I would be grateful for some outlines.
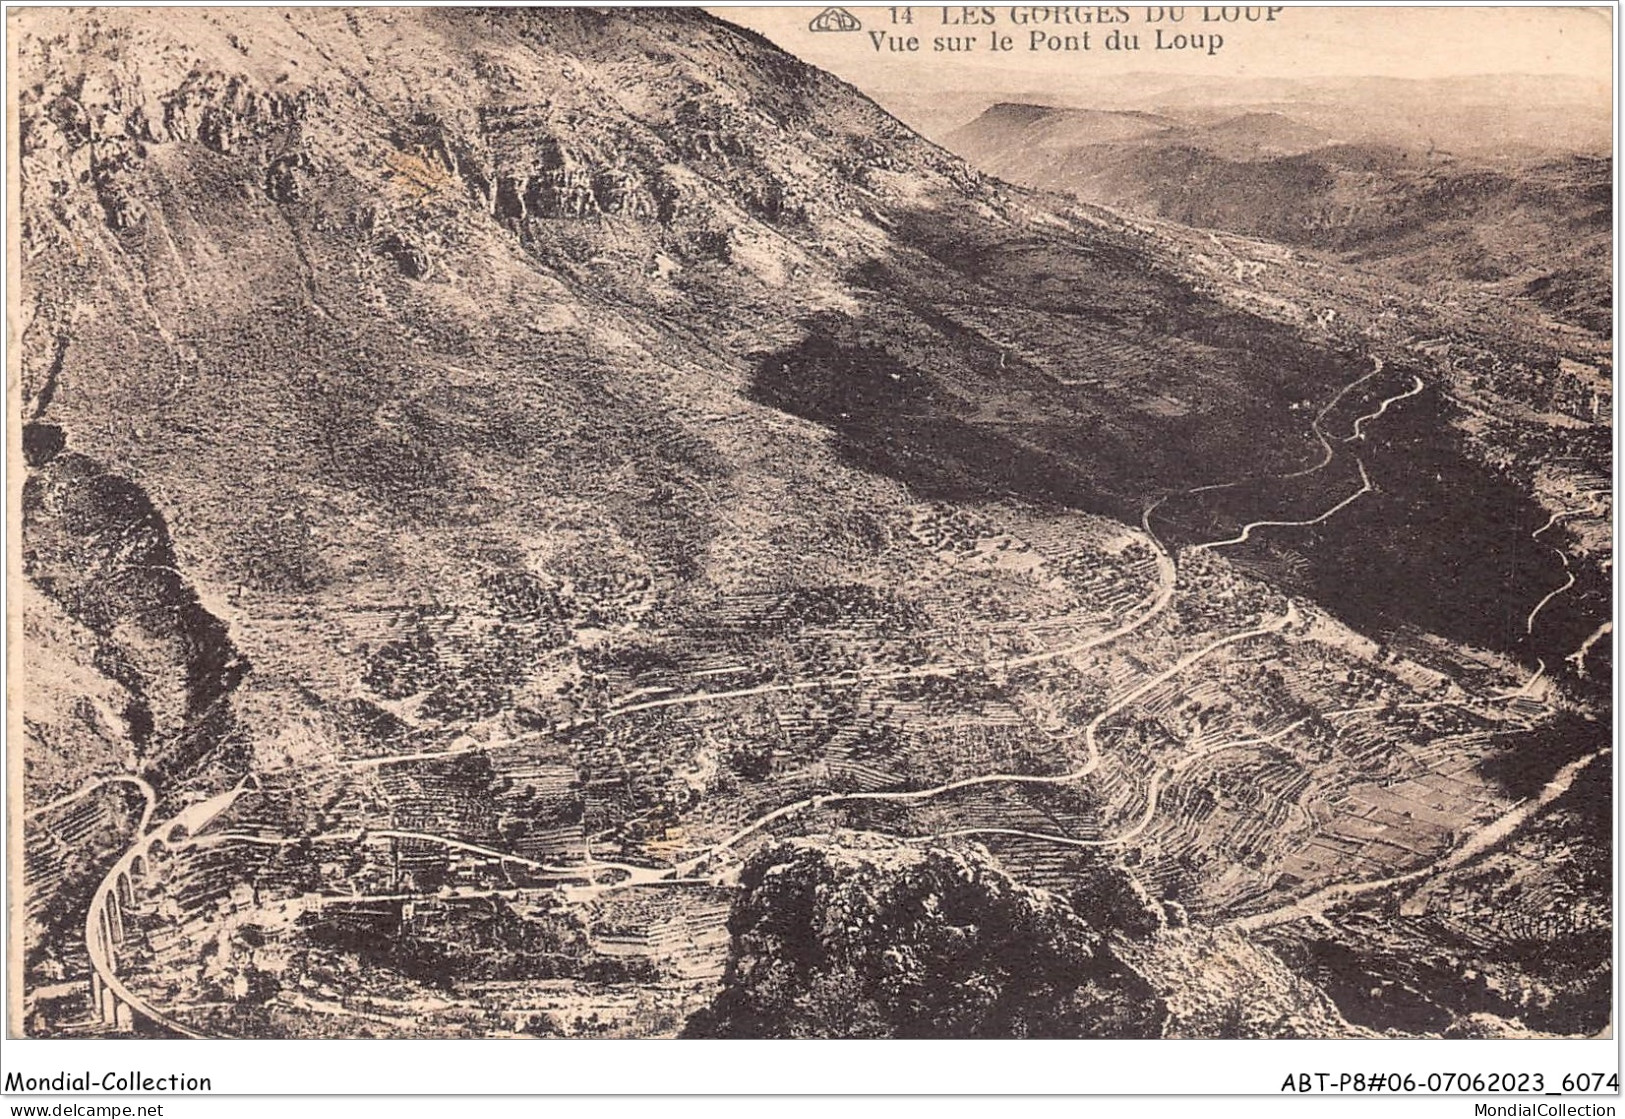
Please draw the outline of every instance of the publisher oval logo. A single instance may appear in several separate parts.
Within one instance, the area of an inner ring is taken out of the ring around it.
[[[812,20],[808,26],[812,32],[854,32],[862,30],[862,25],[858,18],[844,8],[830,6]]]

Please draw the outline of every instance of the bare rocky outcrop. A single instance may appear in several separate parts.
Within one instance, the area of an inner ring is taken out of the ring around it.
[[[1139,978],[1122,970],[1106,944],[1115,914],[1082,910],[1059,896],[1013,882],[980,848],[911,844],[868,833],[841,833],[829,839],[794,839],[770,846],[748,861],[729,926],[734,940],[724,987],[714,1006],[689,1023],[691,1037],[1154,1037],[1163,1014]]]

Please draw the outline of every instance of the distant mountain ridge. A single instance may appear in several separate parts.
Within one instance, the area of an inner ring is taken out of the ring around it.
[[[1335,125],[1322,104],[1308,103],[1227,115],[1215,106],[1192,107],[1181,115],[1000,104],[944,137],[945,144],[989,173],[1026,186],[1069,193],[1084,200],[1180,222],[1340,253],[1347,260],[1386,267],[1409,281],[1490,284],[1510,298],[1529,298],[1564,319],[1606,335],[1611,321],[1611,163],[1604,154],[1502,150],[1482,159],[1413,145],[1414,129],[1363,116],[1351,104]],[[1466,110],[1458,100],[1439,107],[1441,119]],[[1470,130],[1451,136],[1451,147],[1474,144]],[[1568,140],[1555,134],[1549,138],[1557,150]]]
[[[999,102],[1022,102],[1049,107],[1152,112],[1206,125],[1243,114],[1264,112],[1288,115],[1349,142],[1374,140],[1425,149],[1431,146],[1488,159],[1503,154],[1605,153],[1613,143],[1609,83],[1567,75],[1490,74],[1426,79],[1384,77],[1258,78],[1205,78],[1142,72],[1108,76],[1070,75],[1064,86],[1025,89],[1017,92],[874,90],[876,100],[937,142]]]

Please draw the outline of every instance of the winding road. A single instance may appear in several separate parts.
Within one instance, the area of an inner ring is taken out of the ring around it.
[[[1380,418],[1394,404],[1419,394],[1426,388],[1425,383],[1420,376],[1413,376],[1412,386],[1406,392],[1383,399],[1377,411],[1358,417],[1354,422],[1351,435],[1345,437],[1344,442],[1362,441],[1365,437],[1361,429],[1364,424]]]
[[[378,839],[391,839],[429,842],[504,862],[513,863],[550,876],[568,878],[595,877],[596,872],[608,870],[627,874],[630,878],[643,879],[665,872],[632,864],[589,860],[578,864],[562,865],[545,864],[526,857],[446,836],[418,831],[390,829],[357,829],[349,832],[333,832],[298,838],[256,835],[252,833],[224,832],[192,838],[176,847],[204,848],[235,843],[283,847],[306,843],[331,842],[363,843]]]
[[[1193,765],[1221,752],[1239,748],[1273,744],[1310,721],[1305,717],[1268,736],[1226,742],[1181,759],[1172,765],[1163,767],[1154,772],[1147,786],[1147,802],[1140,819],[1126,831],[1106,839],[1083,839],[1055,834],[994,827],[958,829],[919,836],[903,837],[913,842],[980,835],[1003,835],[1018,836],[1066,846],[1096,848],[1122,845],[1137,837],[1154,819],[1157,811],[1159,794],[1165,783],[1169,786]]]
[[[1287,480],[1311,476],[1328,466],[1335,456],[1335,449],[1323,426],[1330,414],[1337,408],[1348,393],[1367,381],[1381,374],[1385,367],[1381,357],[1370,355],[1373,366],[1372,370],[1345,384],[1317,413],[1311,422],[1310,430],[1322,447],[1322,458],[1309,466],[1290,473],[1249,475],[1233,480],[1200,486],[1181,491],[1181,497],[1233,488],[1270,479]],[[1170,495],[1166,495],[1149,506],[1142,518],[1142,523],[1149,532],[1148,515]]]
[[[1288,600],[1284,614],[1209,642],[1123,692],[1100,709],[1083,728],[1084,758],[1078,768],[1062,774],[986,773],[920,789],[818,794],[766,811],[691,858],[664,868],[592,860],[570,865],[551,864],[447,836],[408,830],[354,830],[293,839],[230,831],[188,838],[172,846],[205,848],[236,843],[281,846],[312,842],[422,841],[524,867],[552,878],[586,880],[590,885],[570,892],[578,899],[635,887],[705,885],[719,880],[722,871],[714,862],[745,840],[780,821],[811,811],[864,803],[919,803],[961,790],[995,786],[1057,786],[1075,783],[1095,772],[1104,761],[1098,735],[1106,722],[1158,687],[1229,645],[1281,632],[1301,620],[1296,604]],[[1140,520],[1156,556],[1157,586],[1112,627],[1079,641],[1021,656],[871,672],[855,671],[822,677],[726,690],[657,695],[646,690],[621,698],[619,705],[527,734],[434,750],[315,764],[359,770],[461,756],[554,736],[562,731],[654,710],[765,695],[1014,670],[1081,654],[1141,631],[1173,605],[1178,581],[1178,565],[1152,529],[1152,516],[1169,494],[1148,503]],[[1488,850],[1570,787],[1578,773],[1600,754],[1592,754],[1562,768],[1536,800],[1516,806],[1425,868],[1375,881],[1331,885],[1274,910],[1230,922],[1230,927],[1252,930],[1313,916],[1356,898],[1449,872]],[[158,797],[150,785],[135,775],[109,776],[29,813],[31,817],[71,803],[105,785],[126,781],[141,788],[147,800],[137,840],[101,881],[86,921],[86,940],[97,975],[119,997],[155,1021],[186,1035],[200,1036],[142,1000],[118,980],[110,948],[97,924],[110,893],[153,839],[184,823],[189,833],[223,813],[243,790],[212,800],[205,820],[195,805],[158,828],[147,830]],[[1194,765],[1225,750],[1273,745],[1311,721],[1307,716],[1271,734],[1223,742],[1156,768],[1146,785],[1144,810],[1124,831],[1106,838],[1087,839],[1015,828],[979,827],[895,838],[915,843],[958,837],[1003,835],[1080,848],[1118,847],[1139,837],[1156,819],[1165,791]],[[1344,385],[1316,414],[1309,428],[1323,450],[1318,460],[1300,470],[1207,485],[1184,491],[1185,496],[1226,489],[1269,478],[1288,480],[1310,477],[1332,464],[1338,451],[1324,424],[1350,393],[1385,371],[1382,358],[1371,355],[1372,370]],[[1361,487],[1311,520],[1253,520],[1232,537],[1190,545],[1192,554],[1246,543],[1256,530],[1271,527],[1309,527],[1324,522],[1375,489],[1363,461],[1355,457]],[[1423,379],[1415,376],[1408,391],[1383,399],[1375,410],[1356,419],[1344,444],[1366,439],[1365,426],[1381,418],[1393,405],[1425,390]],[[1575,585],[1565,552],[1560,554],[1569,580],[1537,602],[1525,621],[1528,632],[1549,602]],[[1610,627],[1606,624],[1571,657],[1583,672],[1584,654]],[[1385,709],[1382,704],[1323,713],[1325,717]],[[1409,708],[1460,705],[1459,699],[1398,705]],[[1560,513],[1531,535],[1536,540],[1562,518],[1579,511]]]
[[[990,661],[970,661],[877,672],[859,672],[724,691],[684,693],[607,709],[600,714],[559,723],[552,728],[446,750],[377,756],[331,763],[341,767],[359,769],[460,756],[552,737],[567,730],[650,710],[765,695],[835,688],[847,688],[917,679],[950,678],[972,672],[1004,672],[1074,656],[1131,634],[1163,612],[1173,600],[1178,575],[1174,561],[1153,537],[1158,569],[1158,588],[1135,605],[1128,620],[1111,629],[1073,643],[1020,656]]]
[[[1238,487],[1266,480],[1292,480],[1312,476],[1329,466],[1336,456],[1336,449],[1323,424],[1350,392],[1383,372],[1386,365],[1378,355],[1370,355],[1372,370],[1343,385],[1312,419],[1310,429],[1321,448],[1321,457],[1309,466],[1293,472],[1277,474],[1249,475],[1237,479],[1194,487],[1175,494],[1165,494],[1151,502],[1142,513],[1141,526],[1155,540],[1156,536],[1151,523],[1152,516],[1159,507],[1173,496],[1186,497]],[[1352,497],[1313,521],[1260,521],[1244,527],[1240,536],[1231,540],[1209,542],[1193,546],[1193,550],[1205,550],[1245,542],[1252,529],[1266,526],[1295,527],[1319,523],[1370,490],[1370,483],[1363,464],[1357,460],[1363,483],[1362,489]],[[1362,424],[1383,414],[1392,403],[1421,391],[1420,387],[1383,402],[1376,412],[1355,420],[1355,435],[1343,440],[1347,442],[1356,437],[1364,438],[1359,429]],[[1420,377],[1414,379],[1421,386]]]
[[[692,881],[689,875],[771,824],[810,810],[863,802],[918,802],[968,788],[998,785],[1056,785],[1074,783],[1092,773],[1102,762],[1097,733],[1105,721],[1151,690],[1227,644],[1278,631],[1297,619],[1296,606],[1289,603],[1287,613],[1273,622],[1214,641],[1132,688],[1100,710],[1084,728],[1086,760],[1077,770],[1057,775],[1001,773],[984,774],[917,790],[819,794],[780,806],[755,818],[698,855],[664,871],[627,867],[632,877],[604,889]],[[1177,583],[1177,566],[1152,529],[1151,517],[1167,495],[1146,505],[1141,523],[1157,555],[1160,587],[1121,625],[1074,644],[1002,661],[936,665],[878,673],[858,673],[723,691],[663,696],[609,709],[597,718],[606,720],[648,710],[777,693],[959,675],[966,672],[1009,670],[1078,654],[1136,632],[1171,605]],[[1139,835],[1154,817],[1162,784],[1196,761],[1222,749],[1265,743],[1302,725],[1303,719],[1270,738],[1243,740],[1225,744],[1154,773],[1148,785],[1146,811],[1127,832],[1106,840],[1084,840],[1012,829],[964,829],[936,834],[943,837],[978,834],[1015,834],[1078,846],[1104,846],[1124,843]],[[1323,451],[1319,460],[1303,469],[1274,477],[1285,479],[1309,477],[1332,463],[1337,451],[1323,424],[1349,393],[1385,370],[1382,358],[1372,355],[1372,370],[1346,384],[1317,412],[1310,426]],[[1192,553],[1244,543],[1255,530],[1266,527],[1304,527],[1324,522],[1374,488],[1363,462],[1356,458],[1361,488],[1314,518],[1298,521],[1261,520],[1244,525],[1236,537],[1192,545]],[[343,764],[358,768],[445,757],[524,742],[591,721],[585,717],[547,730],[452,750],[362,759]],[[1420,392],[1426,386],[1418,376],[1408,391],[1383,400],[1375,411],[1359,417],[1345,442],[1364,437],[1363,425],[1380,417],[1395,403]],[[1249,478],[1190,489],[1190,495],[1232,487],[1258,479]],[[545,868],[552,874],[565,868]]]
[[[1575,585],[1576,577],[1572,570],[1566,553],[1559,549],[1553,548],[1560,558],[1566,577],[1565,582],[1545,595],[1532,609],[1526,618],[1526,634],[1533,635],[1536,617],[1550,602],[1565,593]]]
[[[1309,476],[1323,469],[1333,461],[1336,451],[1323,425],[1328,416],[1340,404],[1347,393],[1382,373],[1385,367],[1381,358],[1370,354],[1373,365],[1372,371],[1345,385],[1317,414],[1311,424],[1311,429],[1321,444],[1323,451],[1320,461],[1303,470],[1275,476],[1281,479],[1295,479]]]
[[[903,802],[930,799],[961,789],[998,784],[1033,785],[1058,785],[1074,783],[1093,772],[1100,765],[1101,757],[1096,735],[1101,724],[1145,693],[1195,664],[1220,648],[1255,637],[1277,632],[1298,619],[1295,605],[1289,604],[1286,614],[1260,626],[1213,641],[1119,697],[1100,711],[1085,728],[1086,760],[1081,767],[1071,772],[1057,775],[1038,775],[995,773],[966,778],[921,790],[889,792],[885,791],[819,795],[789,804],[763,815],[698,856],[675,868],[675,875],[686,874],[772,822],[808,809],[857,802]]]
[[[1573,571],[1566,551],[1554,545],[1548,545],[1556,554],[1560,560],[1566,577],[1564,583],[1547,594],[1532,609],[1526,617],[1526,635],[1533,635],[1536,617],[1550,602],[1565,593],[1575,585],[1576,577]],[[1530,534],[1532,540],[1538,541],[1542,534],[1554,527],[1559,521],[1571,517],[1589,514],[1595,511],[1594,506],[1586,509],[1561,511],[1551,514],[1547,522]]]
[[[136,829],[138,837],[145,833],[156,805],[157,795],[154,789],[146,779],[136,774],[122,773],[99,778],[90,782],[68,795],[28,811],[24,818],[32,819],[70,805],[99,789],[116,784],[127,784],[138,788],[144,796],[144,808]]]
[[[1576,675],[1582,679],[1586,678],[1585,663],[1591,649],[1598,641],[1612,632],[1613,626],[1611,621],[1605,621],[1590,635],[1586,639],[1576,651],[1568,655],[1564,660],[1575,665]]]
[[[1243,526],[1239,534],[1234,537],[1218,541],[1200,543],[1192,546],[1191,551],[1196,552],[1237,545],[1247,541],[1255,529],[1267,527],[1307,527],[1324,522],[1365,494],[1373,492],[1374,488],[1363,463],[1357,459],[1356,463],[1361,479],[1361,486],[1356,492],[1336,504],[1315,518],[1295,521],[1273,520],[1263,520],[1251,522]]]

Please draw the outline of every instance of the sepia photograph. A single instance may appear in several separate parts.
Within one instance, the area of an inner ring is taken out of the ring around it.
[[[125,6],[7,7],[6,1036],[13,1039],[1610,1040],[1615,1036],[1613,7]],[[1617,1062],[1582,1087],[1533,1070],[1501,1046],[1507,1093],[1618,1092]],[[5,1090],[108,1093],[97,1064],[82,1087],[43,1079],[88,1063],[66,1049]],[[1498,1091],[1417,1069],[1416,1093]],[[175,1082],[120,1091],[211,1091],[174,1055]]]

